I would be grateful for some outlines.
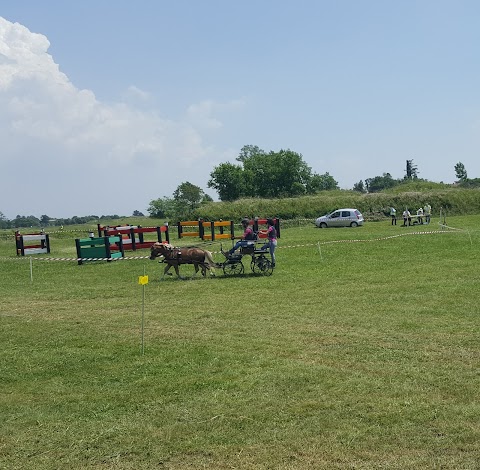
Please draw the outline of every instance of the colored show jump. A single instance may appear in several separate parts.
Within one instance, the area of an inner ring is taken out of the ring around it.
[[[197,221],[181,221],[177,222],[178,234],[179,239],[186,237],[195,237],[200,238],[205,241],[212,241],[224,239],[228,239],[233,240],[235,237],[233,221],[214,221],[208,222],[201,219]],[[254,232],[258,233],[258,238],[265,238],[267,237],[266,233],[262,231],[263,227],[267,228],[267,219],[255,218],[250,220],[250,224],[253,228]],[[277,237],[280,238],[280,219],[274,218],[275,227],[277,232]]]
[[[207,222],[202,220],[199,221],[200,233],[200,237],[203,240],[210,240],[212,241],[224,239],[232,239],[234,236],[234,225],[233,221],[215,221]]]
[[[168,244],[170,242],[169,235],[169,228],[167,224],[160,227],[150,227],[132,226],[128,225],[126,226],[104,227],[98,224],[98,236],[121,236],[124,250],[150,249],[153,244],[157,242],[163,243],[162,234],[164,234],[165,240]],[[153,240],[147,240],[145,236],[147,234],[153,234],[154,238]]]
[[[17,256],[22,256],[36,254],[50,253],[50,246],[49,235],[42,232],[41,233],[29,234],[22,235],[18,230],[15,234],[16,244],[16,248]]]
[[[178,236],[179,240],[184,237],[200,237],[201,231],[201,225],[199,221],[177,221]]]
[[[92,237],[84,239],[75,239],[78,262],[79,265],[86,261],[92,261],[105,260],[110,261],[114,259],[118,259],[124,257],[124,250],[121,236],[106,236],[102,237]]]
[[[255,219],[249,221],[251,226],[252,224],[254,232],[258,234],[258,238],[267,238],[266,228],[268,228],[267,219],[253,218]],[[280,218],[273,218],[275,230],[276,228],[277,238],[280,238]]]

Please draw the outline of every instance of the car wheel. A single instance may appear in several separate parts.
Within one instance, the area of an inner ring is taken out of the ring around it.
[[[323,223],[320,223],[319,228],[327,228],[327,224],[325,222],[321,222]]]
[[[357,227],[358,225],[358,223],[357,222],[353,222],[349,225],[352,227]]]

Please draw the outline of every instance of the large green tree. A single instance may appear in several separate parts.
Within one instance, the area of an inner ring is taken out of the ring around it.
[[[307,194],[314,194],[320,191],[334,190],[339,189],[338,183],[327,171],[325,174],[321,175],[316,174],[312,175],[310,180],[307,184]]]
[[[311,168],[304,161],[302,155],[290,150],[282,150],[276,154],[272,152],[274,168],[273,173],[276,177],[273,181],[274,185],[276,183],[272,196],[279,197],[297,196],[305,193],[307,185],[310,181],[312,176]]]
[[[210,179],[207,184],[208,187],[216,190],[219,196],[222,201],[232,201],[238,199],[246,194],[246,181],[242,166],[233,164],[228,162],[226,163],[222,163],[213,169],[210,175]]]
[[[174,192],[173,195],[174,200],[178,202],[178,203],[187,207],[189,211],[196,209],[202,202],[212,201],[212,198],[206,194],[200,187],[193,184],[189,182],[182,182],[177,188]]]
[[[358,181],[360,182],[355,183],[353,187],[353,191],[356,191],[361,193],[365,193],[366,191],[366,189],[363,180]]]
[[[307,193],[313,193],[320,190],[337,188],[339,184],[327,173],[323,175],[312,175],[311,169],[303,159],[302,155],[288,149],[275,152],[266,152],[257,146],[247,145],[242,148],[237,160],[242,165],[236,165],[228,163],[222,163],[211,172],[208,186],[216,189],[222,201],[228,201],[237,199],[241,197],[254,197],[269,198],[298,196]]]
[[[151,218],[160,218],[175,219],[177,212],[177,203],[173,198],[163,197],[151,201],[147,209],[147,210]]]
[[[371,193],[381,191],[393,187],[398,184],[397,180],[393,179],[390,173],[383,173],[383,175],[365,179],[365,183],[367,191]]]
[[[164,197],[151,201],[147,210],[151,217],[174,219],[183,219],[188,218],[192,213],[200,204],[212,201],[214,200],[199,187],[189,182],[182,182],[176,189],[173,194],[173,198]]]
[[[252,157],[260,155],[266,155],[265,151],[254,145],[246,145],[244,146],[243,146],[236,160],[240,162],[243,162],[247,160]]]

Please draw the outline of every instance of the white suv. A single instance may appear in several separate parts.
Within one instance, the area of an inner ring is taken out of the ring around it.
[[[356,209],[347,208],[345,209],[339,209],[327,215],[317,218],[315,222],[316,226],[321,228],[334,227],[353,227],[362,226],[364,222],[363,215]]]

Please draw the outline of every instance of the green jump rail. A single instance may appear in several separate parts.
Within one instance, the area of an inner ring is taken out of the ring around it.
[[[124,248],[121,236],[106,236],[102,237],[93,237],[85,239],[75,239],[76,244],[78,263],[80,266],[84,261],[105,260],[109,261],[124,257]],[[116,248],[112,248],[114,244]]]

